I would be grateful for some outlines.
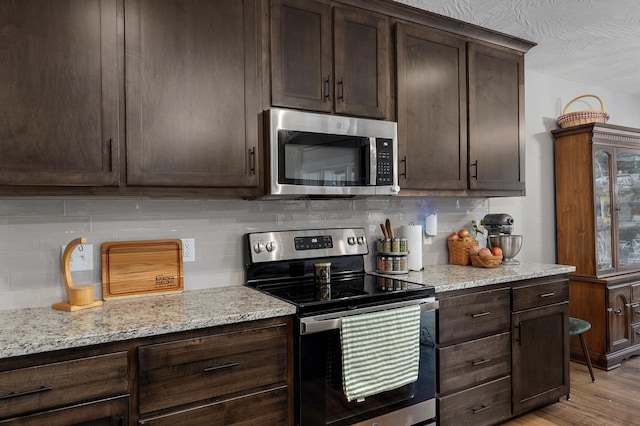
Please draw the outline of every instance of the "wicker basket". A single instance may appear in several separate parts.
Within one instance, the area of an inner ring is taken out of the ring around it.
[[[477,240],[474,239],[469,242],[464,242],[459,240],[453,241],[448,241],[449,257],[449,263],[457,265],[470,265],[469,250],[470,246],[477,246],[478,244]]]
[[[492,268],[496,268],[501,266],[503,256],[481,257],[478,255],[470,255],[471,264],[475,267]]]
[[[584,94],[573,99],[564,107],[562,114],[558,117],[557,122],[560,127],[563,128],[592,123],[605,123],[610,119],[609,114],[604,111],[604,106],[602,100],[598,96],[591,94]],[[566,111],[573,102],[584,97],[592,97],[597,99],[600,102],[601,110],[586,110],[566,113]]]

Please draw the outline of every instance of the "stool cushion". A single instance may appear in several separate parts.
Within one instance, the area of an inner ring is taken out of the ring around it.
[[[591,324],[584,320],[576,318],[570,317],[569,320],[569,335],[572,336],[579,335],[587,331],[591,328]]]

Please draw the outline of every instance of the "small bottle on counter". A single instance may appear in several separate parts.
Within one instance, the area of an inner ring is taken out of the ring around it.
[[[401,271],[401,258],[399,257],[394,257],[393,260],[393,271]]]
[[[385,258],[385,268],[382,270],[387,271],[393,271],[393,258],[389,257]]]
[[[394,252],[400,252],[400,238],[393,238],[392,241],[392,247],[391,251]]]
[[[408,243],[407,238],[400,238],[399,247],[399,251],[405,253],[408,251]]]
[[[406,256],[401,256],[400,259],[400,270],[404,271],[408,271],[408,257]]]

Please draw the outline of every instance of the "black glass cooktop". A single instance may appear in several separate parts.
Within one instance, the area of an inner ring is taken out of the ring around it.
[[[398,300],[406,300],[434,296],[434,287],[412,283],[399,279],[366,274],[352,276],[333,278],[328,285],[317,284],[311,279],[257,285],[256,288],[271,295],[296,305],[299,313],[309,313],[328,312],[341,309],[349,309]]]

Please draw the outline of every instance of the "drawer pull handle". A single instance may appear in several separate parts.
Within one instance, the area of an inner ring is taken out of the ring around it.
[[[547,293],[541,294],[539,296],[540,298],[544,298],[551,297],[555,295],[555,292],[549,292],[551,293]]]
[[[481,365],[487,363],[491,361],[491,359],[483,359],[481,360],[472,362],[472,366],[476,366]]]
[[[492,405],[484,405],[481,407],[476,409],[472,409],[472,413],[475,414],[477,414],[482,412],[492,407],[490,406]]]
[[[490,312],[481,312],[483,313],[478,313],[470,315],[474,318],[476,318],[490,315]]]
[[[6,395],[0,396],[0,400],[6,400],[19,397],[35,394],[41,393],[54,390],[53,389],[53,387],[47,386],[43,386],[43,387],[36,389],[31,390],[22,392],[12,392]]]
[[[239,365],[239,363],[237,362],[231,362],[229,363],[228,363],[216,366],[204,368],[204,372],[210,372],[219,370],[233,367]]]

